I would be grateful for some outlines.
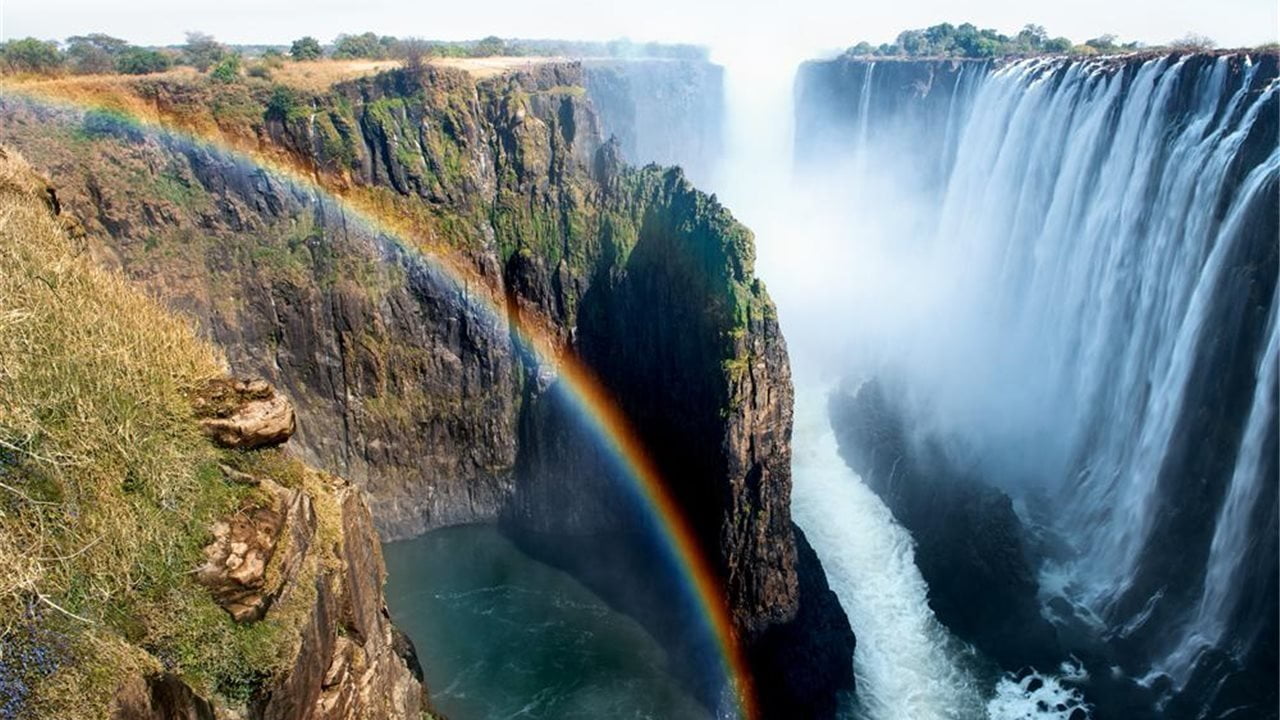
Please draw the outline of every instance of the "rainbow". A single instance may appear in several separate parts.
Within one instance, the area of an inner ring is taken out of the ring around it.
[[[752,679],[724,595],[691,526],[669,490],[634,427],[595,373],[549,331],[549,321],[523,317],[518,310],[508,308],[500,293],[470,265],[453,257],[445,250],[431,251],[421,242],[413,242],[414,232],[371,202],[324,185],[321,174],[254,151],[240,149],[213,133],[201,133],[176,126],[159,115],[151,119],[112,103],[74,97],[74,86],[53,82],[20,85],[0,81],[0,99],[6,96],[77,113],[108,112],[142,131],[178,139],[219,152],[236,161],[255,167],[326,199],[377,237],[388,239],[414,259],[438,270],[474,309],[508,325],[516,342],[540,362],[557,368],[564,393],[605,448],[621,466],[656,523],[668,552],[686,581],[691,596],[716,647],[725,685],[736,707],[726,708],[742,720],[755,720],[758,716]]]

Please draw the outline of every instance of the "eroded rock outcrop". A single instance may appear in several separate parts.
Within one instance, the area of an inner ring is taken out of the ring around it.
[[[223,380],[213,380],[193,401],[203,432],[221,446],[234,449],[249,450],[278,445],[287,441],[295,433],[296,423],[293,405],[264,380]]]
[[[234,512],[211,527],[212,540],[204,549],[205,563],[194,576],[239,624],[264,623],[280,612],[300,617],[293,659],[282,672],[264,674],[250,696],[246,718],[268,720],[357,720],[363,718],[417,720],[430,709],[412,644],[392,626],[382,593],[385,574],[378,538],[360,490],[335,477],[322,475],[282,455],[264,464],[254,456],[245,456],[246,471],[222,465],[227,481],[256,486]],[[120,720],[221,717],[227,710],[219,697],[203,698],[175,675],[163,673],[130,678],[116,695],[114,717]],[[260,407],[288,407],[288,401],[264,381],[215,379],[192,401],[200,416],[215,411],[229,418],[260,417]],[[237,440],[253,433],[235,433]]]

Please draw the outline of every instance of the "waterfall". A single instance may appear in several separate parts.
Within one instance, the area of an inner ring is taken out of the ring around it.
[[[866,152],[868,146],[867,142],[870,120],[872,89],[876,64],[873,60],[865,65],[858,107],[858,119],[859,127],[857,139],[858,157],[858,171],[861,175],[866,172],[868,160]]]
[[[793,518],[805,531],[858,638],[854,661],[859,693],[847,713],[860,720],[957,720],[983,716],[987,693],[971,666],[972,653],[941,627],[927,604],[927,588],[915,565],[911,538],[876,495],[840,459],[825,408],[830,381],[815,360],[823,354],[823,337],[830,331],[814,321],[828,301],[814,287],[839,287],[843,281],[841,265],[831,261],[838,226],[822,207],[821,198],[792,174],[791,99],[795,68],[747,47],[742,54],[719,52],[717,60],[725,62],[729,137],[722,172],[711,188],[756,235],[759,273],[770,286],[788,342],[796,391],[795,421],[793,433]],[[865,77],[863,118],[867,117],[871,93],[871,72]]]
[[[878,350],[870,357],[849,356],[852,376],[887,376],[907,392],[916,429],[943,437],[1075,553],[1046,565],[1045,594],[1059,593],[1106,636],[1123,638],[1145,656],[1147,665],[1128,670],[1169,674],[1179,686],[1187,680],[1201,650],[1216,646],[1241,657],[1270,608],[1256,606],[1268,574],[1275,575],[1276,330],[1277,86],[1275,57],[1222,54],[1136,58],[1039,59],[961,68],[949,96],[939,99],[890,77],[872,87],[870,132],[859,124],[843,157],[818,157],[817,168],[837,178],[850,258],[875,266],[868,274],[907,279],[847,297],[840,334],[871,339]],[[945,166],[939,187],[895,181],[893,176],[921,172],[902,152],[914,143]],[[800,108],[802,126],[839,125],[839,117],[823,107]],[[945,145],[937,152],[918,115],[931,113]],[[894,225],[876,216],[912,209],[916,225]],[[866,187],[876,183],[899,193],[866,201]],[[809,82],[841,82],[836,74]]]

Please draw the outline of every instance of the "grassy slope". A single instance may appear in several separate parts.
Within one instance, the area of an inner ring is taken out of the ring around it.
[[[306,484],[316,497],[322,532],[337,532],[326,520],[336,513],[317,476],[275,450],[240,456],[216,449],[198,433],[188,398],[205,380],[224,372],[218,352],[197,338],[189,325],[111,274],[97,268],[46,206],[44,188],[18,156],[0,153],[0,717],[106,718],[117,685],[130,672],[165,670],[177,673],[199,690],[235,704],[292,658],[297,628],[311,602],[307,592],[263,622],[237,626],[192,579],[211,523],[243,502],[250,491],[223,481],[218,462],[265,471],[287,484]]]

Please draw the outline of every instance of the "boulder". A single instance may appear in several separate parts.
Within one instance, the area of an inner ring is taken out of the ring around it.
[[[230,516],[216,523],[212,530],[215,539],[203,549],[206,561],[196,572],[196,580],[208,588],[218,603],[238,622],[251,622],[261,619],[273,603],[287,593],[308,550],[315,527],[315,516],[310,496],[304,492],[285,489],[267,479],[261,483],[272,497],[272,502],[262,505],[260,499],[250,499]],[[267,570],[288,530],[284,557],[277,560],[280,571],[268,574]]]
[[[285,442],[295,433],[296,423],[293,404],[264,380],[256,379],[251,380],[220,378],[211,381],[197,394],[193,401],[202,431],[222,447],[245,450],[274,446]]]

